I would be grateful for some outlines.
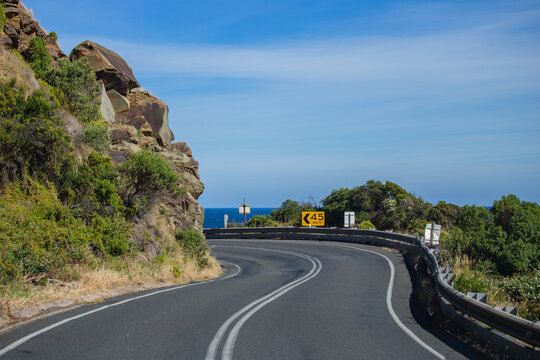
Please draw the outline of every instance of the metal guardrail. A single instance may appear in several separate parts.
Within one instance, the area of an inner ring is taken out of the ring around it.
[[[465,314],[499,331],[534,347],[540,347],[540,324],[536,323],[502,311],[473,299],[459,292],[443,281],[437,260],[432,252],[417,238],[411,236],[389,232],[370,230],[327,228],[303,228],[284,227],[280,228],[240,228],[218,229],[205,229],[204,233],[207,239],[260,239],[317,240],[362,243],[369,243],[400,248],[407,247],[416,247],[426,260],[429,268],[434,277],[439,296],[443,298],[454,307]]]

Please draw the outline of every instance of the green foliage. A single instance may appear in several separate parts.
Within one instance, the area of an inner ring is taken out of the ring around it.
[[[7,18],[4,11],[3,5],[0,2],[0,29],[4,30],[2,29],[4,28],[6,21],[7,23]]]
[[[488,289],[488,285],[484,279],[483,273],[479,271],[474,271],[466,270],[459,274],[456,278],[453,283],[453,287],[457,290],[463,293],[472,292],[486,292]]]
[[[118,193],[117,186],[118,179],[116,169],[110,158],[101,155],[97,153],[91,153],[87,161],[80,164],[72,171],[66,172],[59,196],[65,204],[71,207],[74,214],[83,219],[89,224],[92,220],[96,213],[102,216],[111,218],[126,215],[127,210],[122,201]]]
[[[175,185],[179,177],[166,159],[157,153],[146,150],[142,150],[131,154],[126,162],[122,164],[119,170],[122,176],[120,187],[120,193],[126,204],[132,205],[141,204],[142,199],[164,193],[171,193],[175,192]]]
[[[37,78],[44,78],[45,73],[51,69],[52,58],[49,53],[44,40],[41,37],[37,36],[30,40],[27,52],[29,62]]]
[[[111,141],[106,126],[102,124],[91,123],[86,126],[82,133],[82,138],[84,142],[90,145],[95,149],[100,152],[102,152],[106,150],[110,144]]]
[[[54,40],[55,41],[59,40],[58,39],[57,33],[55,32],[49,32],[48,36]]]
[[[94,121],[99,121],[101,118],[97,96],[100,90],[95,74],[90,64],[86,58],[81,58],[79,61],[72,62],[67,59],[60,60],[57,67],[51,67],[44,73],[44,79],[52,86],[60,90],[63,94],[60,98],[62,104],[80,120],[84,123],[90,123]]]
[[[513,195],[508,195],[495,202],[491,211],[483,207],[471,206],[465,206],[459,210],[456,220],[457,227],[442,235],[441,246],[447,256],[467,256],[477,262],[490,262],[498,274],[509,276],[516,274],[526,274],[537,269],[540,264],[540,209],[539,204],[523,202]]]
[[[75,161],[70,143],[70,137],[63,129],[61,121],[54,116],[50,102],[38,91],[25,100],[23,91],[13,81],[5,84],[0,82],[0,168],[4,184],[19,179],[24,179],[29,175],[37,178],[56,182],[60,179],[63,172],[72,167]]]
[[[272,218],[272,216],[266,215],[255,215],[247,222],[247,226],[250,227],[278,227],[279,223]]]
[[[61,204],[56,197],[54,188],[47,188],[31,180],[29,185],[25,188],[16,184],[11,184],[0,191],[0,250],[0,284],[27,276],[38,277],[44,276],[57,278],[63,275],[62,267],[69,263],[81,263],[85,261],[87,249],[91,239],[83,222],[73,217],[68,209]]]
[[[328,226],[343,226],[343,211],[352,211],[356,213],[358,221],[369,220],[377,229],[390,230],[413,233],[422,233],[426,222],[436,221],[446,226],[452,226],[457,206],[441,202],[435,207],[412,195],[398,185],[389,181],[384,182],[369,180],[366,184],[352,189],[344,188],[332,191],[332,193],[321,201],[323,209],[326,213],[326,217]]]
[[[301,218],[302,208],[297,201],[289,200],[285,200],[282,204],[280,208],[272,211],[271,216],[273,220],[283,223],[283,224],[296,225],[300,224]]]
[[[192,229],[188,229],[183,231],[177,231],[175,235],[176,240],[182,248],[184,252],[188,257],[193,259],[201,269],[209,266],[210,264],[209,260],[207,256],[209,249],[204,238],[203,234],[199,231]]]
[[[97,216],[95,216],[92,220],[89,230],[92,240],[91,245],[93,250],[103,255],[108,255],[117,256],[125,254],[130,248],[129,240],[131,235],[130,225],[122,218],[118,217],[112,218]]]
[[[358,225],[358,229],[375,229],[375,225],[374,225],[368,220],[364,220]]]

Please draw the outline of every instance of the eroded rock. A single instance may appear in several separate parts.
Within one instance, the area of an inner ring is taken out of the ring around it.
[[[100,95],[98,95],[101,100],[100,109],[104,123],[114,123],[115,119],[115,110],[106,90],[104,84],[100,79],[99,83],[100,87]]]
[[[120,113],[129,110],[130,106],[130,103],[128,99],[120,94],[114,89],[112,89],[106,92],[112,104],[115,113]]]
[[[152,130],[152,136],[156,138],[161,145],[169,145],[175,137],[169,127],[168,116],[168,108],[166,104],[154,96],[147,92],[137,92],[135,93],[130,93],[127,97],[131,105],[129,110],[121,113],[117,114],[116,118],[117,122],[134,126],[138,129],[142,128],[144,124],[143,119],[149,124]]]
[[[70,60],[75,61],[83,57],[87,58],[96,73],[97,78],[103,81],[107,90],[113,89],[123,96],[127,95],[130,89],[140,87],[133,73],[131,68],[123,58],[115,52],[104,47],[94,42],[87,40],[74,48],[70,55]]]

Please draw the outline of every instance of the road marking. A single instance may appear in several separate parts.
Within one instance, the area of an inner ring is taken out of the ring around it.
[[[0,350],[0,357],[31,339],[64,324],[72,321],[92,314],[106,309],[151,296],[158,294],[172,291],[192,286],[205,284],[207,283],[229,279],[237,275],[241,272],[241,268],[238,265],[227,262],[235,267],[236,271],[228,276],[199,282],[182,285],[149,293],[108,305],[71,317],[55,323],[23,337]]]
[[[387,307],[394,322],[410,337],[421,346],[441,360],[445,360],[444,356],[431,347],[424,342],[401,322],[394,310],[392,304],[392,295],[394,282],[395,272],[395,268],[393,262],[386,256],[382,254],[369,250],[354,247],[345,245],[335,244],[330,244],[339,247],[349,248],[355,250],[371,253],[385,258],[389,265],[390,269],[390,278],[386,298]]]
[[[232,359],[234,346],[241,328],[246,321],[255,313],[263,307],[275,300],[294,288],[310,280],[319,274],[322,268],[321,262],[316,258],[308,255],[290,251],[264,248],[221,245],[214,246],[241,248],[253,250],[257,250],[275,252],[300,257],[309,260],[313,265],[310,271],[305,276],[283,286],[247,305],[227,319],[220,327],[209,345],[205,359],[208,360],[215,360],[218,349],[227,330],[235,320],[242,316],[229,333],[222,350],[222,359],[227,360]]]

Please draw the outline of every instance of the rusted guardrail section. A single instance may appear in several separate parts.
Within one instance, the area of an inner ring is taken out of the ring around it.
[[[480,340],[487,343],[513,358],[528,359],[540,359],[540,324],[530,321],[494,308],[460,293],[442,279],[437,260],[433,253],[417,238],[411,236],[384,231],[330,228],[296,228],[292,227],[270,228],[246,228],[212,229],[205,229],[204,233],[207,239],[262,239],[337,241],[341,242],[364,243],[397,248],[413,248],[420,252],[426,261],[437,286],[439,302],[443,313],[454,321],[459,322]]]

